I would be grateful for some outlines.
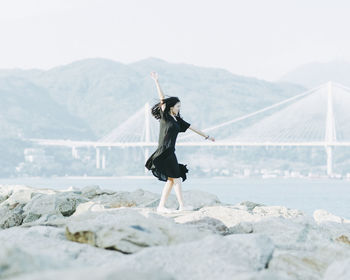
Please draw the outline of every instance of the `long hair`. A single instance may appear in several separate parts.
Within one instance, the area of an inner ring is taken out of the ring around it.
[[[166,119],[169,115],[170,117],[170,107],[172,107],[178,102],[180,102],[180,99],[177,97],[167,97],[169,98],[164,98],[163,101],[166,105],[164,112],[164,115]],[[159,103],[154,104],[151,109],[151,113],[157,120],[161,119],[160,111],[161,109],[161,102],[157,102]],[[177,116],[181,118],[182,118],[179,111],[177,115]]]

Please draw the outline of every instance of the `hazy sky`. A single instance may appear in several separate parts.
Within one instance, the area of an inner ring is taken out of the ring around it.
[[[0,68],[35,68],[46,69],[81,59],[95,57],[109,58],[124,63],[132,62],[150,57],[157,57],[173,63],[187,63],[200,66],[224,68],[236,74],[256,77],[268,80],[275,80],[285,73],[300,65],[315,61],[325,62],[335,59],[350,60],[350,39],[349,35],[350,19],[350,1],[328,0],[211,0],[123,0],[0,0]]]

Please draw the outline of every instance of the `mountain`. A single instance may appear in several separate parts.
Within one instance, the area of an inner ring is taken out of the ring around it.
[[[0,77],[0,119],[1,139],[8,138],[26,137],[27,138],[34,137],[66,139],[64,138],[77,139],[91,137],[93,133],[87,124],[82,120],[70,114],[64,106],[56,103],[50,96],[46,89],[39,86],[23,78],[14,76],[7,76],[5,77]]]
[[[323,63],[319,62],[315,62],[306,64],[299,67],[289,72],[281,77],[278,81],[281,82],[289,82],[298,84],[302,85],[307,88],[312,88],[325,83],[329,81],[337,82],[349,87],[350,87],[350,63],[346,61],[342,60],[334,60],[332,61]]]
[[[198,127],[204,128],[262,108],[302,92],[306,88],[296,84],[285,82],[272,83],[254,78],[235,75],[226,70],[218,68],[200,67],[194,65],[182,63],[170,63],[161,59],[151,57],[146,59],[132,63],[126,64],[103,58],[92,58],[79,60],[69,64],[52,68],[46,71],[38,69],[23,70],[19,69],[6,69],[0,70],[0,78],[5,79],[11,77],[13,85],[9,93],[14,103],[26,110],[26,114],[17,114],[16,111],[8,113],[17,118],[13,123],[7,122],[8,128],[26,127],[30,118],[37,134],[44,135],[49,138],[56,137],[59,128],[69,134],[68,127],[73,135],[79,127],[88,139],[102,137],[124,121],[148,102],[152,105],[158,102],[158,95],[153,81],[150,77],[150,71],[157,71],[159,75],[159,82],[166,96],[178,96],[182,102],[181,113],[184,118]],[[28,87],[24,84],[15,84],[17,78],[22,83],[27,83],[31,93],[31,99],[36,100],[37,107],[28,101],[23,93],[23,89]],[[47,118],[48,112],[55,112],[55,117]],[[43,119],[47,124],[41,125]],[[51,126],[47,123],[53,122]],[[53,126],[56,130],[52,131]]]

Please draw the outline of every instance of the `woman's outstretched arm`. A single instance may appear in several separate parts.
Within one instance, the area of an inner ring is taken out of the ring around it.
[[[191,124],[189,128],[190,129],[197,133],[198,134],[204,137],[204,138],[208,136],[209,135],[205,133],[198,129],[194,128],[192,124]],[[214,137],[211,137],[209,136],[208,140],[215,141]]]
[[[165,98],[163,93],[160,87],[158,80],[158,74],[156,72],[152,72],[151,75],[152,79],[155,81],[157,88],[157,92],[158,90],[159,97],[161,101]]]

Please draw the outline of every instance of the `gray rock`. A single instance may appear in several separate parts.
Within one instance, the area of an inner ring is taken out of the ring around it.
[[[15,226],[17,226],[21,225],[25,216],[24,213],[23,208],[24,204],[22,204],[17,203],[10,206],[8,205],[4,205],[0,206],[0,228],[4,228],[3,229]]]
[[[340,280],[349,280],[350,278],[350,258],[346,259],[340,260],[338,260],[331,263],[328,267],[324,275],[323,280],[335,280],[333,279]]]
[[[45,271],[38,273],[32,273],[28,275],[22,275],[18,277],[10,278],[13,280],[55,280],[59,279],[72,280],[80,279],[89,280],[137,280],[143,279],[162,280],[175,280],[176,278],[165,272],[158,269],[143,268],[142,270],[136,270],[133,268],[125,269],[121,269],[117,267],[113,267],[105,268],[101,269],[100,267],[78,267],[76,268],[65,269],[59,270],[51,270]]]
[[[264,270],[270,260],[273,253],[274,247],[273,243],[267,236],[258,234],[242,235],[236,235],[229,235],[224,237],[219,235],[210,235],[200,240],[165,247],[161,246],[147,248],[135,254],[126,257],[118,262],[118,267],[133,268],[137,270],[144,268],[157,268],[170,274],[176,279],[236,279],[237,275],[249,272]]]
[[[85,187],[81,189],[81,195],[89,199],[92,199],[97,196],[104,195],[102,194],[112,195],[116,193],[115,191],[107,190],[103,190],[97,185],[88,185],[90,186],[85,186]]]
[[[151,212],[152,210],[145,211],[135,208],[120,208],[118,209],[106,209],[105,211],[89,212],[74,215],[68,219],[66,226],[66,235],[69,240],[88,244],[102,248],[112,249],[127,254],[134,253],[144,248],[154,246],[167,245],[190,241],[202,238],[211,233],[199,231],[195,228],[188,226],[175,223],[172,219],[160,216]]]
[[[51,194],[41,194],[37,195],[29,202],[24,206],[23,210],[25,211],[25,215],[31,215],[31,217],[39,217],[46,214],[53,214],[65,216],[71,216],[75,211],[77,206],[81,203],[87,202],[88,200],[80,195],[73,192],[61,192],[63,193]]]
[[[114,251],[104,250],[88,245],[68,241],[65,237],[63,228],[56,228],[48,226],[34,226],[29,228],[19,227],[14,227],[0,231],[0,279],[12,276],[22,276],[30,272],[42,272],[48,270],[58,270],[70,268],[75,269],[81,267],[96,267],[109,262],[116,261],[122,255]]]

